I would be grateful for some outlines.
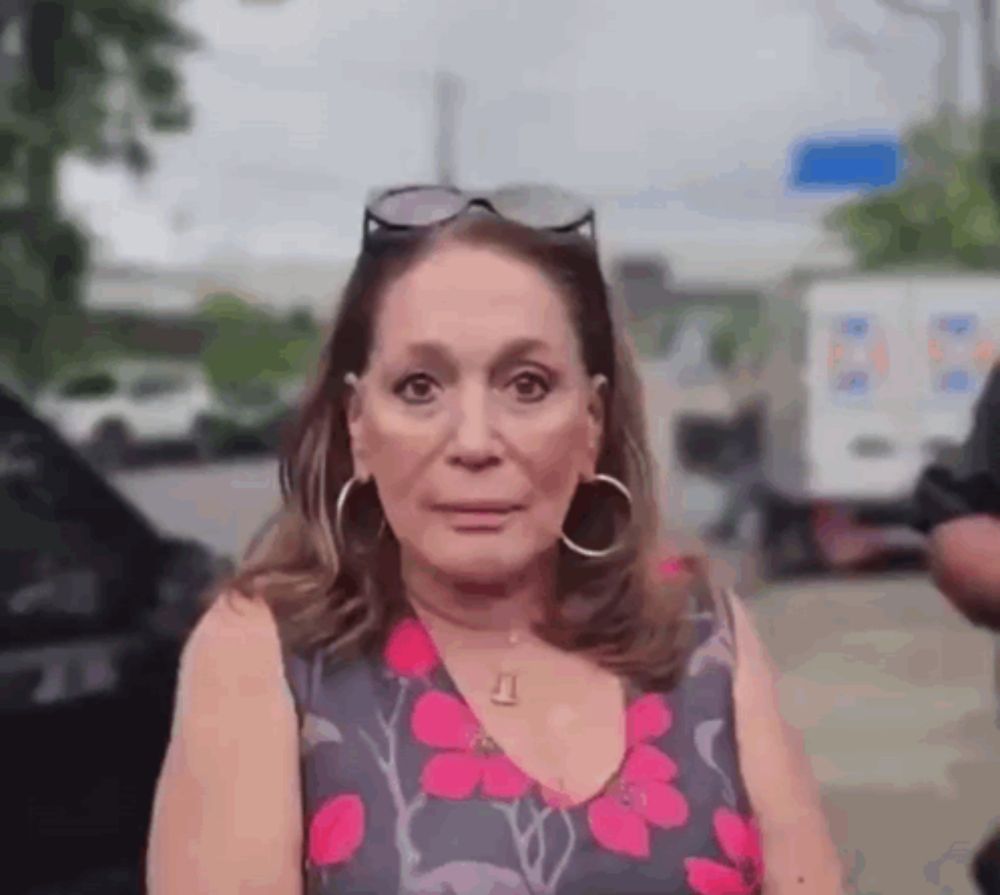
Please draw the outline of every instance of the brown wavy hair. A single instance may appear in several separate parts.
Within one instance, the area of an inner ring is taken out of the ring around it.
[[[632,493],[632,511],[620,525],[608,508],[585,503],[586,487],[577,491],[567,516],[566,531],[579,543],[601,545],[620,540],[622,549],[604,560],[584,558],[560,546],[555,595],[535,633],[557,648],[586,654],[605,667],[647,685],[672,685],[685,660],[690,635],[686,609],[690,578],[666,579],[656,568],[663,559],[653,465],[649,451],[641,384],[633,353],[611,303],[593,242],[579,235],[555,237],[493,216],[468,215],[445,226],[402,238],[388,238],[361,253],[351,274],[316,373],[304,395],[280,455],[281,509],[221,589],[226,595],[246,595],[265,600],[272,611],[285,649],[305,654],[321,648],[341,656],[376,649],[390,626],[406,609],[399,572],[399,546],[390,529],[376,536],[380,512],[375,488],[362,488],[349,496],[353,508],[367,492],[367,513],[344,513],[353,537],[339,549],[335,531],[335,508],[339,492],[353,474],[345,406],[347,373],[363,374],[368,364],[380,300],[392,283],[435,250],[449,244],[486,247],[533,265],[555,285],[567,303],[589,375],[602,374],[607,379],[604,438],[596,470],[621,480]]]

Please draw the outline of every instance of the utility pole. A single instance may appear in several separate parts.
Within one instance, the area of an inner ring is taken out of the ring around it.
[[[948,129],[954,134],[961,99],[962,7],[958,0],[877,0],[878,4],[890,15],[922,22],[933,29],[939,41],[939,51],[936,80],[935,112]],[[853,50],[861,54],[874,69],[886,75],[883,61],[884,45],[881,39],[845,17],[839,9],[840,0],[818,0],[821,12],[831,31],[831,38],[834,45]],[[982,5],[992,5],[995,0],[976,0]]]
[[[948,126],[954,123],[958,118],[961,96],[962,14],[956,9],[942,9],[935,19],[941,42],[938,77],[938,93],[937,100],[939,113]]]
[[[461,79],[453,73],[439,69],[433,76],[433,96],[435,133],[434,160],[436,182],[445,185],[454,185],[456,180],[456,168],[458,109],[461,98]],[[256,6],[261,7],[281,5],[286,0],[240,0],[241,4],[249,7]],[[0,0],[0,4],[15,2],[13,0]]]
[[[978,0],[977,9],[979,20],[980,65],[982,98],[980,147],[987,185],[995,206],[1000,207],[1000,62],[997,51],[997,9],[995,0]]]
[[[434,82],[435,148],[435,166],[437,183],[445,185],[454,185],[456,180],[456,150],[458,115],[458,108],[461,98],[461,81],[455,74],[439,70],[435,75]]]
[[[978,0],[980,68],[982,99],[982,116],[989,132],[1000,115],[1000,58],[997,45],[997,9],[996,0]]]
[[[951,0],[946,4],[923,5],[907,0],[880,0],[881,5],[890,12],[906,17],[922,20],[936,31],[940,41],[940,51],[937,82],[937,111],[946,128],[954,135],[961,95],[961,58],[962,14]],[[981,2],[992,2],[992,0],[981,0]]]
[[[1000,60],[997,53],[997,15],[996,0],[978,0],[977,9],[979,19],[978,28],[980,59],[980,69],[982,93],[982,107],[985,119],[995,117],[1000,111]]]

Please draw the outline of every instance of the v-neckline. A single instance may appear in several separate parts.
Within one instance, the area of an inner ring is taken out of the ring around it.
[[[416,612],[411,609],[411,616],[421,627],[437,653],[438,660],[435,672],[441,677],[447,691],[456,698],[470,714],[478,729],[496,748],[496,753],[506,759],[515,770],[531,782],[531,796],[549,807],[551,803],[545,802],[541,792],[543,788],[559,796],[559,806],[567,810],[576,810],[584,807],[605,793],[621,776],[629,755],[628,730],[628,710],[639,694],[635,683],[629,678],[621,679],[622,714],[621,723],[622,753],[613,770],[594,792],[582,799],[575,799],[540,780],[535,774],[529,772],[510,754],[508,749],[496,738],[475,707],[460,688],[429,628]]]

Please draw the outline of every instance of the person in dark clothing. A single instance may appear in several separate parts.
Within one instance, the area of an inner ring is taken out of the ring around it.
[[[918,482],[914,498],[915,513],[914,526],[929,537],[928,552],[930,568],[934,582],[950,602],[973,624],[1000,633],[1000,367],[1000,363],[993,368],[976,405],[972,429],[955,456],[935,462],[925,469]],[[980,847],[973,861],[972,874],[983,895],[1000,895],[1000,828],[996,828]],[[998,637],[996,649],[997,692],[1000,697],[1000,641]]]
[[[996,831],[980,848],[973,861],[973,877],[983,895],[993,895],[1000,892],[1000,831]]]
[[[932,464],[922,474],[915,492],[915,528],[928,535],[930,566],[934,581],[949,600],[975,625],[1000,631],[1000,467],[1000,367],[999,363],[993,370],[977,403],[972,430],[955,456]]]
[[[724,507],[718,520],[712,524],[707,533],[709,537],[721,543],[730,543],[738,537],[743,519],[759,505],[764,491],[762,455],[761,421],[764,409],[755,402],[743,410],[733,424],[728,445],[722,457],[722,464],[727,469],[728,491]]]

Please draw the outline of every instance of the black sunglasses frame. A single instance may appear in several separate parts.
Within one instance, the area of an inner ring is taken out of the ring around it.
[[[596,244],[597,239],[595,211],[590,207],[576,219],[566,224],[553,227],[538,227],[501,213],[494,205],[494,198],[501,189],[478,193],[468,192],[452,186],[437,184],[409,184],[381,190],[365,203],[362,240],[363,248],[368,247],[374,237],[380,234],[390,234],[398,237],[443,226],[476,209],[482,209],[499,217],[528,227],[539,232],[556,235],[577,233],[585,228],[589,229],[588,237]],[[424,224],[407,225],[389,222],[372,209],[385,198],[403,193],[425,189],[431,189],[448,192],[464,200],[464,205],[454,213],[440,220]],[[375,229],[370,228],[372,224],[376,225]]]

